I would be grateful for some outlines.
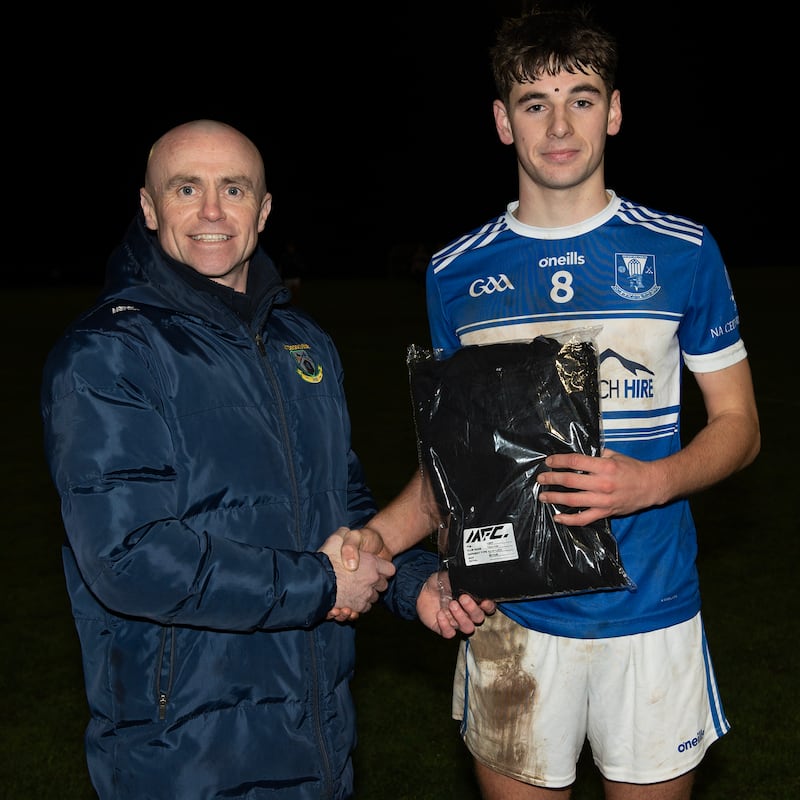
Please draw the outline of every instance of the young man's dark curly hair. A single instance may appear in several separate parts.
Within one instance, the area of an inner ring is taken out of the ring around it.
[[[615,87],[618,54],[616,38],[595,20],[591,6],[569,8],[549,6],[543,4],[518,17],[504,20],[498,31],[494,45],[490,51],[492,73],[499,97],[507,106],[514,83],[534,82],[542,74],[554,75],[560,71],[589,73],[594,72],[601,77],[610,95]]]

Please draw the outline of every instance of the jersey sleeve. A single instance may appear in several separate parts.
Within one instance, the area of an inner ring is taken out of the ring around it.
[[[687,367],[694,372],[711,372],[730,366],[745,358],[747,354],[740,333],[740,319],[731,281],[717,242],[705,227],[688,305],[679,329],[679,337],[682,354]]]
[[[443,299],[439,282],[435,280],[433,269],[429,266],[426,279],[426,293],[427,313],[432,347],[437,356],[444,357],[449,357],[461,347],[460,343],[447,316],[446,305]]]

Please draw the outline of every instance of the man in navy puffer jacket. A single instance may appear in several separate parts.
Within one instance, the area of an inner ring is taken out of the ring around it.
[[[53,349],[45,365],[42,394],[46,455],[60,499],[66,534],[63,555],[66,580],[81,646],[90,716],[85,747],[92,782],[101,800],[203,800],[207,798],[341,799],[352,795],[355,718],[349,683],[354,669],[354,628],[345,622],[370,609],[385,589],[386,604],[405,619],[417,616],[440,635],[470,634],[484,613],[468,598],[459,609],[441,612],[436,554],[412,549],[390,563],[364,552],[357,570],[346,569],[341,560],[342,530],[363,526],[376,511],[352,445],[339,356],[329,336],[290,300],[277,271],[257,242],[271,207],[260,153],[248,138],[224,123],[199,119],[168,131],[152,148],[141,193],[141,212],[108,262],[106,287],[95,306],[73,323]]]

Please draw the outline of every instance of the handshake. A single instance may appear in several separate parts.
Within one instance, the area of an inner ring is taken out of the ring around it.
[[[339,622],[351,622],[371,609],[388,586],[388,581],[395,573],[391,552],[387,549],[381,536],[377,531],[367,527],[358,530],[341,527],[327,539],[320,549],[330,560],[336,576],[337,586],[336,605],[328,612],[327,619]],[[444,638],[452,638],[459,633],[470,635],[486,616],[495,612],[496,606],[492,600],[477,601],[466,593],[456,599],[452,598],[446,570],[432,573],[422,585],[416,601],[416,610],[421,622]]]

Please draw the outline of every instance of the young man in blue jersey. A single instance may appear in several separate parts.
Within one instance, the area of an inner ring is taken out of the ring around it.
[[[636,588],[505,602],[460,648],[454,685],[453,717],[462,721],[462,736],[472,755],[484,800],[568,800],[583,744],[589,742],[608,800],[684,800],[690,798],[695,770],[710,745],[728,731],[705,638],[696,566],[697,540],[687,498],[749,465],[760,451],[759,423],[747,354],[739,332],[739,317],[727,271],[715,240],[702,224],[619,197],[604,184],[605,137],[618,134],[622,120],[620,93],[615,87],[617,43],[586,11],[535,11],[502,24],[491,54],[498,97],[492,106],[498,137],[517,152],[519,197],[500,215],[434,254],[425,277],[432,344],[446,358],[465,346],[525,340],[575,329],[596,330],[604,447],[600,457],[572,453],[549,456],[539,476],[539,502],[575,509],[554,518],[562,524],[584,526],[609,517],[623,564]],[[377,549],[381,542],[390,555],[432,531],[419,474],[363,531],[348,535],[346,548]],[[683,447],[680,436],[681,375],[684,366],[694,375],[706,408],[707,424]]]

